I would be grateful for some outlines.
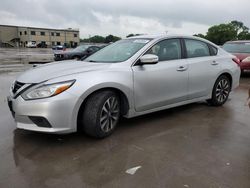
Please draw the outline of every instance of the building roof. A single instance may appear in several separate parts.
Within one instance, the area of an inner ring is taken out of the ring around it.
[[[79,29],[74,29],[70,28],[66,29],[57,29],[49,28],[35,27],[20,26],[8,25],[0,25],[1,28],[1,26],[6,27],[14,27],[21,28],[34,29],[49,30],[65,31],[68,31],[79,32]]]

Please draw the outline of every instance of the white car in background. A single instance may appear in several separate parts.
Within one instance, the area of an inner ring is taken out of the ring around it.
[[[36,48],[37,46],[35,41],[31,41],[27,43],[26,47],[29,48]]]

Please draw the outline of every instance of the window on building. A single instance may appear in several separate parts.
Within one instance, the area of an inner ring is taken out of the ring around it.
[[[41,32],[39,33],[43,36],[45,36],[45,32]]]
[[[54,36],[54,32],[51,32],[51,36]]]
[[[60,36],[60,33],[56,33],[56,36]]]
[[[55,42],[52,42],[52,46],[56,45],[55,44]]]
[[[27,35],[27,31],[24,31],[24,34]]]
[[[31,31],[31,35],[36,35],[36,32],[35,31]]]
[[[22,32],[20,32],[20,35],[22,35]]]
[[[74,37],[77,37],[77,34],[74,34]]]
[[[61,45],[61,42],[57,42],[57,45]]]

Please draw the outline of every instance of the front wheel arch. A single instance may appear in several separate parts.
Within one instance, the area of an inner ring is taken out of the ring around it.
[[[114,91],[119,97],[121,104],[121,116],[126,115],[128,113],[129,107],[129,102],[128,98],[124,92],[119,89],[110,87],[105,87],[107,88],[102,88],[94,91],[89,94],[88,95],[83,101],[81,104],[79,109],[77,113],[77,128],[78,132],[79,130],[81,131],[82,129],[80,125],[82,124],[82,120],[81,115],[84,109],[84,107],[88,99],[93,95],[100,92],[107,91]]]

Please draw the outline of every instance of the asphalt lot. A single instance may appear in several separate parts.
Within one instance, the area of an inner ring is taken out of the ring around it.
[[[51,48],[0,48],[0,65],[19,64],[25,64],[39,62],[37,63],[49,62],[53,61],[54,56]]]
[[[250,110],[245,104],[247,96],[247,90],[250,86],[250,73],[242,78],[240,87],[232,93],[228,102],[222,107],[211,107],[204,103],[192,104],[131,119],[123,119],[114,134],[105,139],[99,140],[91,138],[79,133],[66,135],[50,135],[15,129],[15,123],[7,106],[6,98],[10,84],[20,72],[0,73],[0,157],[0,188],[45,187],[127,187],[139,187],[200,188],[250,188]],[[133,175],[126,173],[128,169],[141,166]]]

